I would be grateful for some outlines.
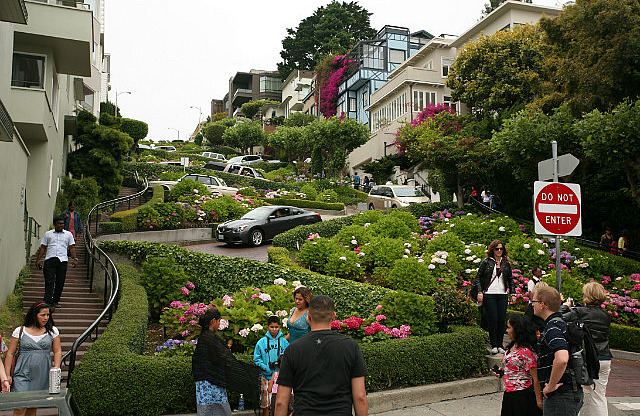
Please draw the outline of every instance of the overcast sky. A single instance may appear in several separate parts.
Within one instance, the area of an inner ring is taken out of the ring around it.
[[[211,98],[221,99],[228,90],[228,79],[237,72],[253,69],[275,70],[287,28],[295,28],[302,19],[311,15],[320,5],[326,5],[330,1],[288,0],[264,1],[176,0],[105,0],[105,52],[111,54],[111,88],[109,99],[115,103],[116,93],[130,91],[132,94],[120,94],[117,101],[123,116],[144,121],[149,124],[149,139],[177,139],[179,129],[180,139],[187,139],[196,127],[200,110],[189,107],[201,107],[203,120],[210,112]],[[468,29],[480,18],[485,0],[451,0],[445,1],[423,0],[362,0],[358,3],[372,13],[371,24],[376,31],[387,25],[406,26],[412,31],[425,30],[436,36],[442,33],[460,35]],[[559,0],[533,0],[537,4],[558,6],[562,4]]]

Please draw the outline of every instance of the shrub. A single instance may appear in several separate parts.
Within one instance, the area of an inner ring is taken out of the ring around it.
[[[180,292],[180,288],[187,283],[188,278],[184,271],[172,258],[162,257],[150,257],[142,265],[141,282],[147,293],[151,318],[157,320],[163,308],[175,299],[176,294]]]
[[[435,306],[434,311],[438,320],[438,324],[441,331],[444,331],[450,325],[468,325],[472,323],[474,318],[477,307],[466,294],[451,288],[439,288],[432,296]]]
[[[160,186],[154,186],[152,189],[153,195],[151,199],[146,203],[136,208],[111,214],[110,221],[113,222],[118,222],[122,224],[121,231],[126,232],[136,231],[138,224],[138,210],[141,208],[164,202],[164,189]]]
[[[137,227],[140,229],[170,229],[177,228],[185,217],[185,211],[182,207],[178,206],[174,203],[159,203],[152,205],[146,205],[139,208],[137,218]]]
[[[267,202],[273,205],[288,205],[297,207],[301,208],[330,210],[343,211],[344,209],[344,204],[340,203],[331,203],[319,201],[312,201],[301,199],[272,198],[271,198],[265,198],[263,201]]]
[[[327,270],[327,261],[332,258],[338,253],[342,251],[338,244],[329,239],[321,237],[314,237],[310,236],[308,241],[303,245],[296,257],[300,264],[306,267],[310,270],[323,273]]]
[[[218,198],[213,198],[203,204],[200,208],[207,214],[209,221],[222,222],[232,219],[239,218],[250,210],[232,197],[227,195],[224,195]]]
[[[546,244],[539,242],[543,240],[528,238],[523,235],[512,236],[506,244],[510,259],[517,262],[518,268],[522,270],[529,270],[535,266],[546,267],[551,261]]]
[[[446,210],[450,212],[455,212],[459,210],[456,202],[433,202],[431,203],[420,203],[410,204],[409,206],[398,208],[397,211],[408,212],[417,218],[430,216],[434,212]],[[477,209],[471,204],[465,204],[462,209],[464,212],[477,212]]]
[[[366,382],[368,391],[417,385],[428,383],[450,381],[481,373],[485,370],[486,364],[484,355],[486,354],[487,333],[478,327],[455,327],[452,334],[437,334],[425,337],[411,337],[404,339],[397,339],[361,345],[362,350],[369,373]]]
[[[436,231],[441,231],[445,229],[452,231],[459,236],[461,240],[467,243],[474,242],[490,242],[496,239],[506,242],[513,236],[522,234],[518,223],[509,217],[491,214],[493,215],[482,217],[475,215],[466,215],[453,218],[448,222],[442,222],[435,227]]]
[[[185,195],[193,195],[194,193],[201,196],[206,196],[212,194],[205,185],[201,183],[191,179],[186,179],[177,183],[174,187],[169,193],[167,199],[169,201],[179,201]]]
[[[291,259],[290,254],[288,250],[282,247],[269,247],[267,251],[268,251],[268,262],[280,265],[286,267],[291,267],[295,268],[299,267],[295,261]]]
[[[111,233],[119,233],[123,231],[123,226],[122,222],[108,221],[110,222],[101,222],[100,221],[99,226],[103,231]]]
[[[353,224],[362,225],[375,223],[385,217],[385,214],[381,211],[369,210],[367,211],[363,211],[353,217]]]
[[[378,236],[399,239],[407,239],[411,233],[411,230],[402,219],[388,215],[368,227],[371,233]],[[414,224],[416,221],[414,217]]]
[[[278,247],[283,247],[291,251],[298,251],[309,236],[311,234],[317,233],[322,237],[329,238],[333,237],[344,226],[351,225],[355,216],[349,216],[347,217],[338,218],[309,225],[299,226],[280,234],[276,235],[273,240],[273,246]]]
[[[392,267],[396,259],[401,259],[404,254],[404,244],[402,240],[387,238],[376,238],[369,244],[361,247],[361,252],[365,254],[362,257],[362,262],[371,270],[376,267]]]
[[[609,330],[609,337],[610,347],[627,351],[640,352],[640,328],[625,326],[613,323]]]
[[[434,253],[438,251],[445,251],[452,254],[457,256],[461,256],[466,248],[463,242],[459,239],[457,235],[451,232],[448,232],[434,237],[425,244],[424,249],[424,253]]]
[[[369,229],[358,225],[349,225],[342,228],[332,239],[335,242],[351,249],[354,249],[367,243],[371,242],[373,238]]]
[[[70,202],[74,202],[76,206],[76,210],[80,213],[82,219],[86,220],[88,214],[92,207],[100,202],[98,185],[95,179],[91,177],[87,177],[82,179],[73,179],[65,177],[62,184],[62,190],[57,194],[56,207],[54,215],[60,215],[63,211],[67,209]]]
[[[333,190],[332,189],[328,189],[321,192],[321,193],[317,195],[317,200],[322,202],[326,202],[335,203],[339,202],[337,193]]]
[[[185,176],[184,172],[176,172],[166,171],[168,172],[163,172],[159,175],[158,180],[165,181],[177,181],[183,177],[184,176]]]
[[[258,195],[258,194],[254,188],[250,187],[243,187],[238,190],[238,193],[244,196],[255,197],[259,196]]]
[[[388,278],[388,287],[395,289],[424,294],[430,294],[434,292],[439,285],[438,281],[431,272],[427,265],[431,263],[426,263],[410,256],[409,258],[402,258],[395,261]]]
[[[326,266],[325,270],[326,274],[340,278],[359,281],[363,279],[365,267],[358,263],[359,258],[355,252],[344,250],[337,253],[328,258],[325,258]]]
[[[301,187],[300,191],[306,195],[306,199],[308,200],[315,201],[317,197],[317,192],[315,188],[309,184],[306,184]]]
[[[421,336],[431,335],[437,331],[436,318],[434,311],[434,302],[430,297],[402,291],[397,291],[396,293],[388,294],[384,299],[382,303],[383,307],[382,311],[387,318],[387,325],[392,326],[398,326],[404,324],[410,324],[412,335]]]

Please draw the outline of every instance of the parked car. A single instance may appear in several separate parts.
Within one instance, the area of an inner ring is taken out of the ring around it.
[[[228,161],[229,163],[242,164],[251,164],[260,162],[264,161],[263,158],[259,155],[244,155],[242,156],[237,156],[232,158]]]
[[[209,152],[203,152],[202,155],[204,157],[225,161],[227,161],[225,155],[219,153]]]
[[[322,221],[320,215],[314,212],[291,206],[264,206],[253,209],[239,219],[228,221],[218,225],[215,234],[217,240],[225,242],[229,244],[240,243],[248,244],[254,246],[258,246],[262,244],[266,241],[271,240],[278,234],[286,231],[300,225],[304,225],[316,223]]]
[[[203,168],[214,170],[235,174],[243,176],[247,176],[253,178],[267,180],[264,176],[261,171],[248,166],[245,166],[238,164],[225,163],[221,162],[210,161],[205,164]]]
[[[156,146],[155,149],[159,150],[163,150],[169,152],[176,152],[176,148],[174,146],[168,145],[163,145],[159,146]]]
[[[369,210],[377,209],[378,210],[386,208],[384,204],[386,200],[390,202],[390,208],[394,208],[406,206],[412,203],[419,203],[430,202],[430,200],[419,188],[403,185],[381,185],[375,186],[369,192],[366,203]]]
[[[238,190],[237,188],[227,186],[224,180],[213,176],[194,174],[188,174],[176,181],[153,181],[149,182],[149,187],[161,185],[166,190],[171,190],[179,182],[185,179],[191,179],[201,183],[207,187],[212,192],[216,192],[224,195],[228,195],[232,196],[236,194]]]

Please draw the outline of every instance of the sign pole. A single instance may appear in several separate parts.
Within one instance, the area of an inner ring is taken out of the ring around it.
[[[556,277],[557,289],[559,293],[562,293],[561,271],[560,246],[560,236],[555,234],[555,251],[556,259],[555,263],[556,273]],[[553,183],[558,182],[558,160],[557,141],[553,139],[552,144],[553,173]]]

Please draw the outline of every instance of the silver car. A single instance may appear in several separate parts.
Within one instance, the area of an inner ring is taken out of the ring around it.
[[[237,188],[227,186],[223,180],[214,176],[192,174],[188,174],[176,181],[152,181],[148,183],[150,187],[161,185],[166,190],[171,190],[179,182],[185,179],[190,179],[201,183],[206,186],[209,191],[232,196],[237,194],[238,190]]]

